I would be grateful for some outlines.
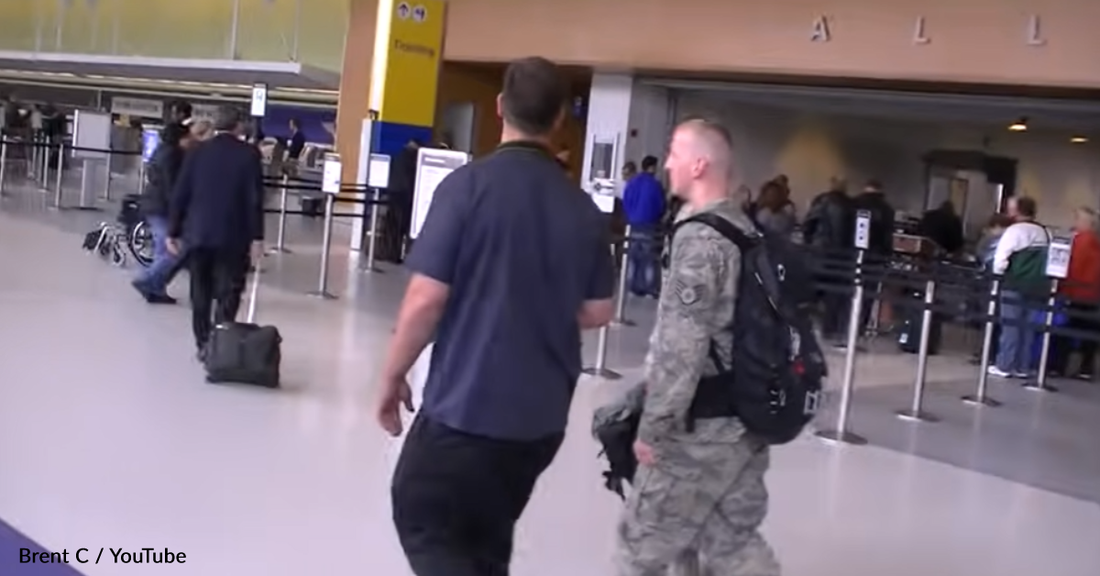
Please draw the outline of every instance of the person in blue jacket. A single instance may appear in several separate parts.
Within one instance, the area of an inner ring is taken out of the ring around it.
[[[628,261],[630,269],[630,290],[634,295],[655,297],[659,294],[661,277],[659,266],[660,242],[658,236],[660,224],[665,212],[665,190],[656,175],[658,160],[655,156],[646,156],[641,162],[641,171],[627,182],[623,195],[623,208],[626,221],[630,228],[630,234],[628,250]]]

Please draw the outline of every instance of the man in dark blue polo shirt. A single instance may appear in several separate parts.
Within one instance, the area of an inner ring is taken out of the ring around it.
[[[605,325],[612,317],[613,274],[606,221],[587,195],[571,183],[551,152],[550,136],[565,118],[569,92],[556,66],[541,57],[515,61],[506,70],[498,107],[504,122],[501,145],[494,153],[453,172],[438,186],[423,228],[407,261],[412,274],[384,369],[378,417],[387,433],[401,435],[400,405],[412,408],[406,374],[433,337],[435,343],[422,407],[405,441],[392,486],[394,520],[405,552],[417,576],[507,575],[514,529],[538,479],[560,448],[581,363],[581,330]]]

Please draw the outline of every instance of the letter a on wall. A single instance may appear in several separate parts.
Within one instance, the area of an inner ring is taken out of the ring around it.
[[[828,21],[827,17],[823,15],[814,20],[811,41],[816,42],[828,42],[831,38]]]

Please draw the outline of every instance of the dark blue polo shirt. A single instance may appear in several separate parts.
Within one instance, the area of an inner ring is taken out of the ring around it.
[[[585,193],[569,180],[552,155],[534,144],[505,144],[493,154],[452,172],[437,188],[424,225],[406,262],[411,270],[450,285],[450,296],[439,327],[420,411],[430,419],[466,433],[507,440],[535,440],[563,432],[581,366],[581,339],[577,316],[584,301],[611,298],[614,281],[606,219]]]

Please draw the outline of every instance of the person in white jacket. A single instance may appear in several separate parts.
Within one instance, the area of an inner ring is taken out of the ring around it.
[[[989,369],[990,376],[1028,378],[1031,372],[1031,352],[1036,333],[1032,326],[1011,324],[1028,320],[1029,310],[1024,289],[1041,283],[1045,277],[1045,262],[1046,250],[1049,243],[1049,234],[1044,226],[1036,222],[1037,206],[1033,199],[1026,197],[1015,197],[1008,200],[1008,214],[1016,221],[1005,230],[998,243],[993,256],[993,273],[1004,276],[1002,287],[1001,317],[1003,322],[996,361]]]

